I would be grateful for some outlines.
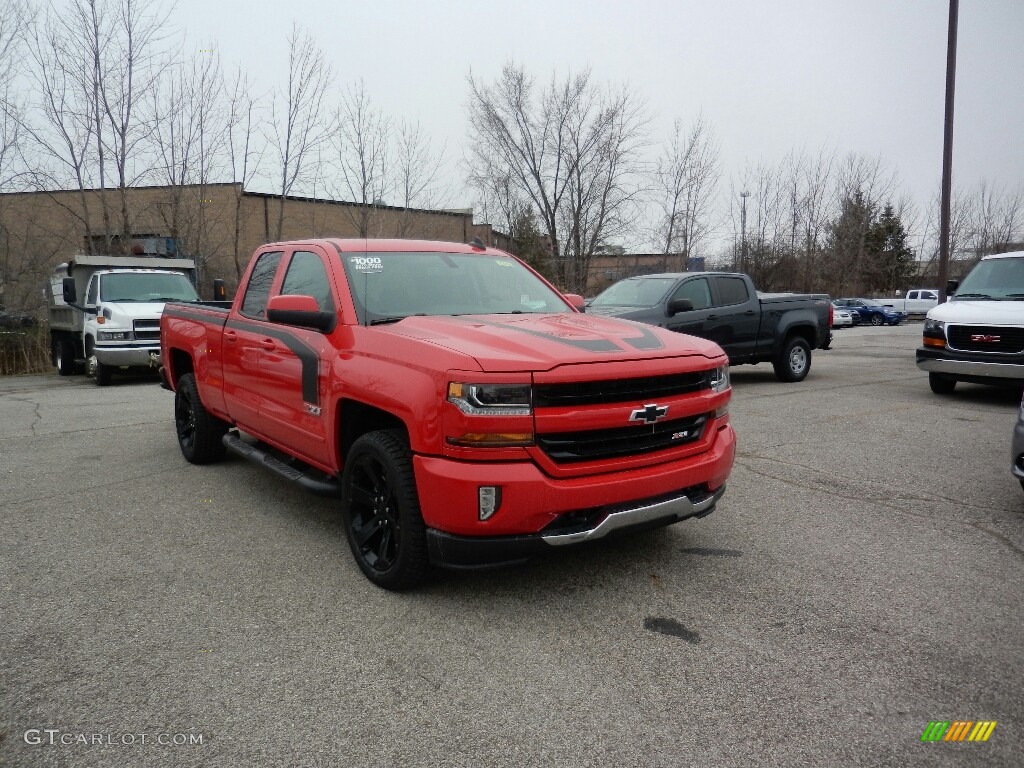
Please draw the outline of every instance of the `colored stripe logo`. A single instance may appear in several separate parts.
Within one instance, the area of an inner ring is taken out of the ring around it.
[[[923,742],[935,742],[939,741],[956,742],[970,741],[975,742],[983,742],[989,739],[997,723],[996,721],[930,721],[919,739]]]

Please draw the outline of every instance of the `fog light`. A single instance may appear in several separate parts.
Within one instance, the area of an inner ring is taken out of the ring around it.
[[[478,507],[479,519],[483,521],[487,520],[497,511],[501,504],[501,490],[500,486],[482,486],[478,488]]]

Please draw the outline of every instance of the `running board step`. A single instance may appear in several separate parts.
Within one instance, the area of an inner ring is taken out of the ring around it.
[[[328,478],[316,478],[284,463],[266,451],[243,440],[236,434],[228,433],[223,436],[222,441],[226,448],[232,452],[258,465],[268,469],[287,480],[295,483],[311,493],[323,496],[337,496],[339,489],[339,484],[336,480]]]

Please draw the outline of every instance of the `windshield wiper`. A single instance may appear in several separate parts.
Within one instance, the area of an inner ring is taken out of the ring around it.
[[[1024,298],[1024,293],[1009,293],[1011,294],[1007,294],[1005,298],[1012,299]]]
[[[954,296],[959,299],[966,298],[990,299],[994,298],[989,294],[977,293],[958,293]]]
[[[383,317],[374,319],[369,322],[370,326],[376,325],[391,324],[406,319],[407,316],[390,316],[388,317]]]

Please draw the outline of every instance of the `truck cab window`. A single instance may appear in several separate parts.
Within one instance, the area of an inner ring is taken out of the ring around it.
[[[282,252],[271,252],[262,254],[254,266],[246,291],[241,310],[241,314],[255,318],[264,319],[268,297],[277,269],[282,257]]]
[[[703,278],[698,278],[685,281],[674,292],[672,299],[688,299],[692,302],[694,310],[706,309],[712,306],[711,294],[707,279]]]
[[[90,281],[87,293],[86,302],[86,306],[93,306],[97,303],[98,287],[98,277],[94,276]]]
[[[746,284],[743,279],[735,277],[717,277],[715,280],[717,285],[719,296],[719,305],[724,306],[740,304],[745,303],[749,297]]]
[[[326,269],[320,256],[310,252],[296,251],[292,257],[288,266],[281,292],[282,295],[308,295],[316,298],[320,311],[334,311],[335,307],[331,292],[329,280]]]

